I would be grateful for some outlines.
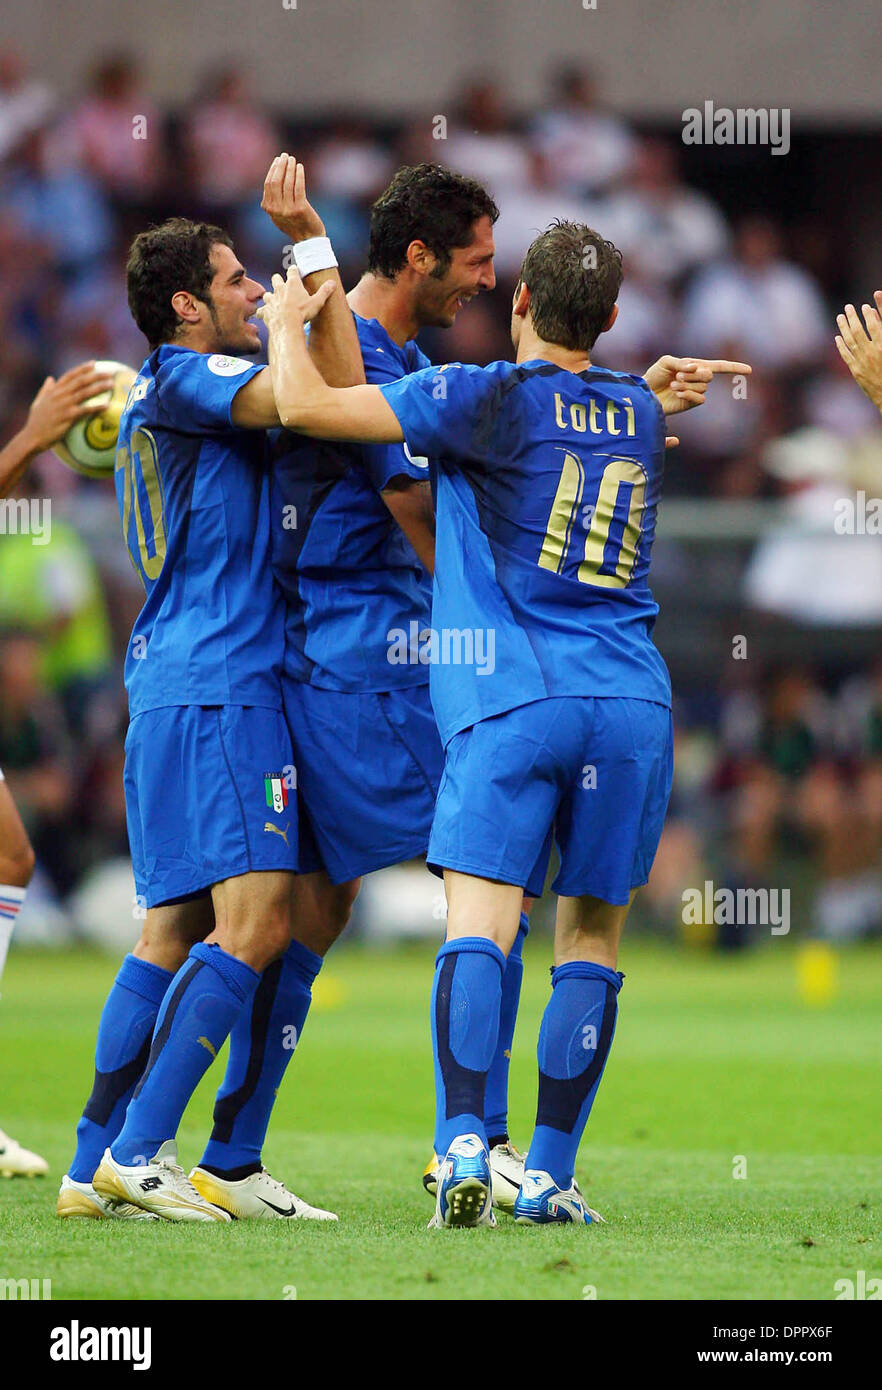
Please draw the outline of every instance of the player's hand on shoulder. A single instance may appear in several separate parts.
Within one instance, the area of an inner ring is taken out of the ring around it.
[[[748,363],[719,359],[683,358],[667,355],[658,359],[646,372],[644,378],[659,401],[663,412],[667,415],[679,413],[702,404],[709,384],[716,375],[749,375],[753,369]]]
[[[30,448],[36,451],[48,449],[62,438],[73,423],[83,416],[95,413],[103,409],[106,402],[91,405],[87,404],[92,398],[112,389],[114,377],[96,371],[94,362],[86,362],[70,370],[57,379],[48,376],[31,404],[25,428]]]
[[[291,237],[294,242],[325,235],[325,228],[321,219],[306,197],[304,165],[286,153],[282,153],[273,160],[265,180],[261,207],[280,230]]]
[[[848,304],[837,317],[839,332],[835,339],[837,349],[855,381],[878,409],[882,410],[882,317],[882,289],[874,294],[876,308],[865,303],[862,307],[863,324],[853,304]]]
[[[337,287],[334,280],[323,282],[315,293],[310,296],[295,266],[290,266],[284,279],[278,272],[272,276],[272,289],[265,294],[263,303],[256,313],[267,326],[271,334],[279,331],[289,322],[308,323],[315,318]]]

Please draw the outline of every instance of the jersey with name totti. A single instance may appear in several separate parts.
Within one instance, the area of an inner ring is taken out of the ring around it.
[[[538,359],[518,365],[501,361],[484,368],[455,364],[418,373],[381,390],[399,420],[410,451],[430,457],[436,496],[436,569],[432,617],[431,694],[442,740],[480,720],[545,697],[566,695],[639,698],[669,706],[671,695],[667,669],[651,638],[657,611],[647,580],[664,464],[665,428],[661,407],[642,378],[593,368],[577,374]]]
[[[147,591],[126,655],[125,674],[131,716],[154,708],[176,705],[254,705],[277,709],[281,706],[279,677],[284,646],[284,606],[273,584],[270,565],[269,488],[265,433],[233,426],[230,413],[235,394],[261,367],[244,360],[165,344],[149,355],[130,391],[120,423],[115,482],[124,535],[134,567]]]
[[[409,457],[403,445],[360,445],[310,439],[282,430],[271,436],[272,476],[273,571],[287,603],[285,671],[296,680],[341,692],[378,692],[428,683],[428,664],[419,661],[419,641],[413,640],[402,658],[402,643],[428,626],[430,597],[424,568],[379,493],[398,475],[428,482],[428,461]],[[399,347],[377,321],[354,316],[368,383],[381,384],[429,366],[428,360],[412,340]]]

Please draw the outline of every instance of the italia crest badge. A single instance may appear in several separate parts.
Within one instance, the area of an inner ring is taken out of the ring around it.
[[[277,814],[281,814],[288,805],[288,793],[283,774],[265,774],[265,789],[266,805]]]

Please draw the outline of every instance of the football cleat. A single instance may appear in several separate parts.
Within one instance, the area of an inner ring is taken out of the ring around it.
[[[491,1173],[492,1201],[493,1207],[511,1216],[515,1200],[520,1189],[524,1166],[524,1157],[509,1140],[489,1150],[489,1161]],[[435,1199],[437,1189],[437,1178],[440,1160],[434,1152],[423,1173],[422,1182],[425,1190]]]
[[[436,1195],[437,1187],[437,1178],[440,1165],[440,1157],[433,1151],[432,1155],[424,1170],[422,1178],[422,1184],[427,1193],[434,1199]]]
[[[229,1212],[235,1219],[299,1219],[330,1222],[336,1222],[339,1218],[335,1213],[312,1206],[294,1194],[281,1182],[271,1177],[265,1169],[239,1180],[228,1180],[197,1166],[189,1175],[190,1183],[206,1201]]]
[[[491,1174],[488,1152],[481,1138],[476,1133],[456,1137],[439,1166],[436,1187],[436,1210],[428,1228],[495,1226],[496,1222],[492,1211]]]
[[[514,1202],[513,1215],[518,1224],[560,1224],[565,1223],[586,1224],[603,1223],[605,1219],[587,1205],[575,1181],[568,1190],[558,1187],[548,1172],[528,1169],[524,1173],[520,1191]]]
[[[63,1178],[56,1205],[56,1213],[59,1218],[117,1219],[146,1220],[150,1221],[159,1219],[156,1215],[130,1203],[107,1199],[96,1192],[90,1183],[78,1182],[72,1179],[66,1174]]]
[[[492,1182],[492,1199],[494,1208],[511,1216],[515,1201],[520,1191],[524,1172],[524,1155],[519,1152],[511,1142],[507,1142],[495,1145],[490,1151],[489,1158]]]
[[[93,1187],[99,1195],[112,1200],[131,1203],[166,1220],[175,1221],[227,1222],[232,1219],[228,1212],[206,1201],[190,1182],[177,1160],[177,1147],[172,1139],[162,1144],[150,1161],[142,1165],[129,1166],[118,1163],[107,1148],[93,1178]]]
[[[16,1141],[0,1130],[0,1177],[31,1177],[42,1176],[48,1172],[48,1164],[43,1158],[25,1149]]]

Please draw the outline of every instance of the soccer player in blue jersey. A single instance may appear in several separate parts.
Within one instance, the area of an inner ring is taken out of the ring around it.
[[[250,1019],[268,1008],[296,1034],[314,958],[297,881],[297,805],[290,778],[294,759],[282,709],[279,679],[284,639],[283,603],[272,581],[265,430],[278,422],[269,372],[243,358],[260,347],[254,315],[264,291],[238,261],[227,233],[216,227],[174,219],[135,238],[126,270],[130,307],[151,348],[131,391],[120,425],[115,480],[126,542],[146,595],[125,659],[130,712],[125,775],[128,823],[136,886],[147,906],[140,942],[125,960],[101,1016],[93,1091],[79,1125],[77,1154],[59,1195],[59,1215],[150,1215],[172,1220],[226,1221],[231,1215],[331,1216],[304,1204],[255,1164],[205,1197],[177,1163],[175,1136],[186,1101],[232,1029],[231,1064],[250,1058]],[[357,338],[341,292],[335,269],[318,274],[305,316],[317,321],[311,350],[340,381],[362,380]],[[272,1101],[263,1096],[250,1124],[258,1153]],[[309,247],[316,230],[306,224],[300,238]]]
[[[622,276],[620,253],[590,228],[561,222],[537,238],[527,253],[513,306],[512,335],[517,362],[423,370],[388,386],[330,389],[308,361],[301,320],[302,287],[278,276],[261,312],[270,327],[275,394],[284,425],[315,437],[401,443],[432,461],[437,527],[431,690],[446,757],[427,857],[443,868],[448,902],[447,940],[438,954],[431,1009],[439,1137],[443,1150],[433,1222],[436,1226],[493,1224],[483,1095],[499,1029],[501,982],[525,891],[540,891],[553,838],[560,852],[552,993],[540,1029],[537,1121],[514,1211],[517,1221],[539,1223],[597,1220],[573,1181],[576,1153],[612,1043],[622,976],[616,969],[619,938],[635,889],[646,882],[661,832],[670,788],[672,749],[669,678],[650,636],[657,611],[647,581],[666,441],[664,416],[700,404],[715,372],[749,372],[746,364],[663,358],[642,378],[593,368],[589,354],[597,335],[613,324]]]
[[[425,854],[444,753],[430,702],[424,637],[430,626],[430,576],[434,561],[434,524],[427,460],[412,457],[403,445],[321,444],[281,429],[272,436],[273,571],[286,600],[286,657],[281,681],[308,828],[302,844],[302,866],[316,869],[330,941],[346,920],[362,874]],[[372,208],[368,269],[349,295],[368,382],[388,383],[430,365],[414,340],[423,327],[450,327],[461,305],[495,285],[493,227],[499,210],[480,184],[435,164],[401,168]],[[524,914],[503,978],[503,1019],[488,1080],[485,1116],[497,1204],[511,1210],[523,1164],[507,1135],[508,1070],[522,975],[521,946],[528,924]],[[289,170],[271,170],[262,204],[282,231],[290,232]],[[217,1164],[236,1142],[228,1125],[211,1139],[209,1157]],[[434,1196],[435,1156],[424,1174],[424,1184]],[[268,1036],[268,1053],[282,1045]]]

